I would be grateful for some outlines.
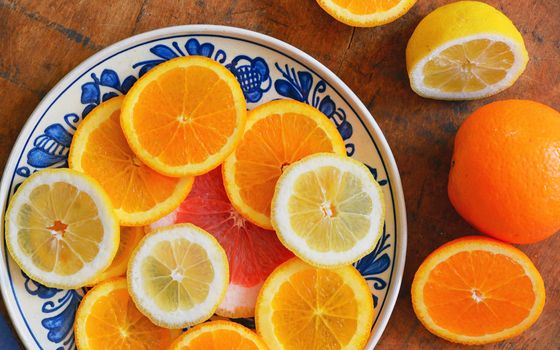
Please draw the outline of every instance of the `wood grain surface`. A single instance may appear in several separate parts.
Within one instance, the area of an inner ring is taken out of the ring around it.
[[[340,77],[362,100],[381,127],[394,153],[402,178],[408,213],[408,248],[406,266],[399,298],[386,330],[378,345],[378,349],[456,349],[461,347],[435,337],[420,325],[413,312],[410,299],[410,287],[414,273],[423,259],[437,247],[454,238],[477,232],[459,217],[449,203],[446,188],[454,135],[461,122],[475,109],[494,100],[513,98],[535,99],[560,111],[560,0],[490,0],[486,1],[503,11],[519,28],[525,40],[530,57],[527,70],[513,87],[495,97],[469,102],[445,102],[425,99],[415,95],[409,87],[405,66],[405,49],[408,39],[421,18],[449,0],[419,0],[409,13],[395,22],[378,28],[352,28],[337,22],[319,8],[314,0],[198,0],[134,1],[122,0],[102,1],[0,0],[0,166],[4,166],[21,127],[40,100],[63,76],[82,61],[104,47],[135,34],[162,27],[184,24],[222,24],[245,28],[273,36],[301,49],[322,62]],[[532,259],[544,278],[547,292],[547,301],[542,316],[530,330],[511,340],[479,348],[488,349],[560,349],[560,234],[539,243],[520,247]],[[7,314],[3,303],[0,312]]]

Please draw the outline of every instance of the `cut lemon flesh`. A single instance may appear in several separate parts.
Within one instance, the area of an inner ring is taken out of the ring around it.
[[[295,258],[280,266],[270,275],[260,292],[256,309],[256,328],[271,350],[286,350],[363,349],[368,339],[373,321],[373,299],[366,281],[354,267],[349,265],[333,269],[324,269],[312,267],[299,259]]]
[[[180,336],[168,350],[225,350],[229,349],[242,350],[268,350],[267,346],[259,336],[249,329],[239,324],[228,321],[212,321],[195,326]]]
[[[111,206],[111,201],[99,185],[90,177],[69,169],[49,169],[34,173],[20,186],[11,201],[6,214],[6,242],[11,255],[25,273],[31,278],[49,287],[71,289],[79,288],[85,285],[108,267],[116,253],[119,240],[119,228],[117,219]]]
[[[384,197],[381,189],[367,168],[362,164],[348,157],[331,154],[321,153],[307,157],[285,169],[277,184],[272,204],[272,223],[280,239],[289,250],[308,263],[316,266],[329,267],[349,264],[366,255],[373,250],[382,230],[384,219]]]
[[[188,224],[178,224],[155,230],[143,239],[133,253],[128,266],[127,276],[131,295],[138,308],[157,325],[169,328],[181,328],[194,325],[210,318],[224,297],[229,281],[229,274],[226,254],[215,238],[205,231],[194,225]]]
[[[232,73],[216,61],[202,56],[188,56],[173,59],[156,66],[137,81],[127,94],[123,103],[121,115],[121,125],[130,146],[138,157],[150,167],[163,174],[170,176],[198,175],[205,173],[219,165],[232,152],[243,132],[246,119],[246,103],[240,85]]]
[[[361,0],[317,0],[318,4],[329,14],[339,21],[348,25],[360,27],[373,27],[389,23],[403,16],[416,2],[416,0],[369,0],[365,1]]]
[[[438,8],[423,19],[417,27],[410,39],[406,51],[409,76],[412,89],[420,95],[429,98],[458,100],[482,98],[500,92],[513,84],[525,69],[528,59],[528,55],[521,35],[512,22],[503,14],[489,5],[473,1],[461,1]]]
[[[139,350],[166,350],[180,332],[159,327],[151,323],[135,306],[127,290],[126,278],[121,277],[102,282],[86,293],[78,308],[74,322],[74,332],[77,349],[84,350],[132,349]]]
[[[332,152],[343,155],[347,154],[344,142],[335,126],[325,115],[315,108],[301,102],[290,100],[276,100],[261,105],[250,112],[245,132],[237,148],[225,161],[222,169],[225,189],[232,204],[242,215],[255,224],[266,229],[273,229],[270,220],[270,206],[276,183],[284,168],[288,165],[308,155],[320,152]]]
[[[110,266],[100,274],[96,276],[93,280],[89,281],[87,285],[91,286],[108,279],[125,275],[126,273],[128,261],[133,251],[144,235],[144,227],[128,227],[122,226],[120,229],[120,240],[117,252]]]
[[[545,301],[545,292],[543,280],[535,266],[525,254],[511,245],[490,238],[472,236],[461,238],[448,243],[434,251],[421,265],[415,275],[411,290],[414,310],[418,318],[429,331],[449,341],[472,345],[483,344],[504,340],[519,334],[531,326],[538,318],[542,311]]]
[[[193,177],[174,178],[162,175],[153,170],[139,160],[129,146],[120,126],[120,110],[124,97],[119,96],[102,103],[91,111],[85,120],[80,123],[72,141],[69,157],[69,164],[71,168],[85,173],[96,179],[105,190],[111,199],[122,226],[138,226],[150,223],[166,215],[181,203],[187,195],[192,185]]]

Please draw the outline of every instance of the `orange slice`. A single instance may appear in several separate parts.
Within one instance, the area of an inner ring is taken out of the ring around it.
[[[322,152],[332,152],[342,155],[346,154],[345,145],[334,124],[323,114],[318,110],[306,104],[291,100],[277,100],[262,105],[249,112],[246,129],[242,139],[235,151],[225,160],[223,167],[223,178],[227,194],[236,210],[256,225],[268,229],[272,229],[270,218],[271,202],[277,181],[286,166],[311,154]]]
[[[252,331],[236,323],[228,321],[212,321],[195,326],[178,338],[168,350],[225,350],[229,349],[236,350],[269,350],[259,336]]]
[[[167,349],[179,334],[180,330],[171,330],[159,327],[151,323],[135,306],[127,291],[127,282],[125,277],[104,281],[88,291],[79,305],[74,322],[74,331],[77,349],[101,350],[110,349],[161,350]]]
[[[137,226],[150,223],[166,215],[173,210],[184,200],[191,188],[193,181],[193,177],[175,178],[161,175],[144,164],[138,159],[128,145],[120,125],[120,113],[123,97],[115,97],[101,104],[90,112],[85,120],[81,122],[73,138],[69,156],[69,164],[71,168],[90,175],[98,181],[110,197],[121,225],[130,226]]]
[[[143,227],[120,227],[120,240],[117,252],[110,266],[93,280],[88,283],[90,287],[105,280],[116,277],[122,276],[126,275],[127,265],[130,257],[134,249],[143,237],[145,232]]]
[[[347,265],[333,269],[323,269],[314,267],[297,258],[293,258],[278,267],[267,279],[258,297],[256,309],[256,328],[271,350],[317,350],[321,349],[340,350],[348,350],[363,349],[369,337],[373,321],[373,298],[366,281],[353,266]]]
[[[123,104],[121,116],[121,125],[129,144],[139,158],[149,166],[161,173],[170,176],[198,175],[205,173],[219,165],[233,151],[243,132],[246,118],[246,103],[240,86],[233,74],[217,62],[205,57],[197,56],[187,56],[173,59],[159,65],[140,78],[129,91]]]
[[[351,26],[362,27],[372,27],[381,25],[392,22],[399,18],[408,12],[412,6],[416,3],[416,0],[317,0],[318,4],[329,14],[336,19],[341,22]]]
[[[521,333],[532,325],[538,318],[542,311],[545,301],[545,292],[543,280],[534,265],[524,253],[512,246],[492,239],[472,236],[455,240],[440,247],[427,257],[416,273],[412,286],[412,301],[416,315],[428,330],[438,336],[453,342],[473,345],[490,343],[510,338]]]

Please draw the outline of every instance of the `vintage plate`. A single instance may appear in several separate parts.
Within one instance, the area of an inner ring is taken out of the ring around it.
[[[88,112],[102,101],[126,92],[138,77],[159,63],[181,55],[202,55],[210,57],[226,66],[239,80],[250,108],[267,101],[279,98],[290,98],[308,103],[318,108],[334,122],[345,141],[348,154],[366,164],[384,190],[387,211],[385,230],[374,251],[355,265],[369,282],[375,306],[375,321],[367,348],[371,350],[379,339],[388,321],[398,295],[404,267],[407,236],[405,206],[398,169],[389,147],[380,129],[366,108],[346,85],[327,68],[305,53],[281,41],[258,33],[231,27],[200,25],[165,28],[138,35],[116,43],[96,54],[75,68],[52,89],[31,115],[13,148],[2,178],[0,191],[3,217],[8,201],[20,183],[35,171],[49,167],[65,167],[73,133],[77,125]],[[28,349],[75,349],[72,326],[75,312],[84,290],[63,290],[47,288],[26,277],[8,255],[2,243],[0,281],[3,298],[20,337]],[[249,326],[253,325],[253,319],[235,320]],[[0,233],[3,242],[3,224]]]

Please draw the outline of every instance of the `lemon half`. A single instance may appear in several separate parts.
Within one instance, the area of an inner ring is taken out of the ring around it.
[[[528,55],[522,36],[513,23],[501,12],[489,5],[475,1],[460,1],[440,7],[426,16],[417,26],[408,43],[406,51],[407,68],[411,86],[414,91],[423,97],[447,100],[465,100],[483,98],[500,92],[511,86],[524,71],[528,61]]]

